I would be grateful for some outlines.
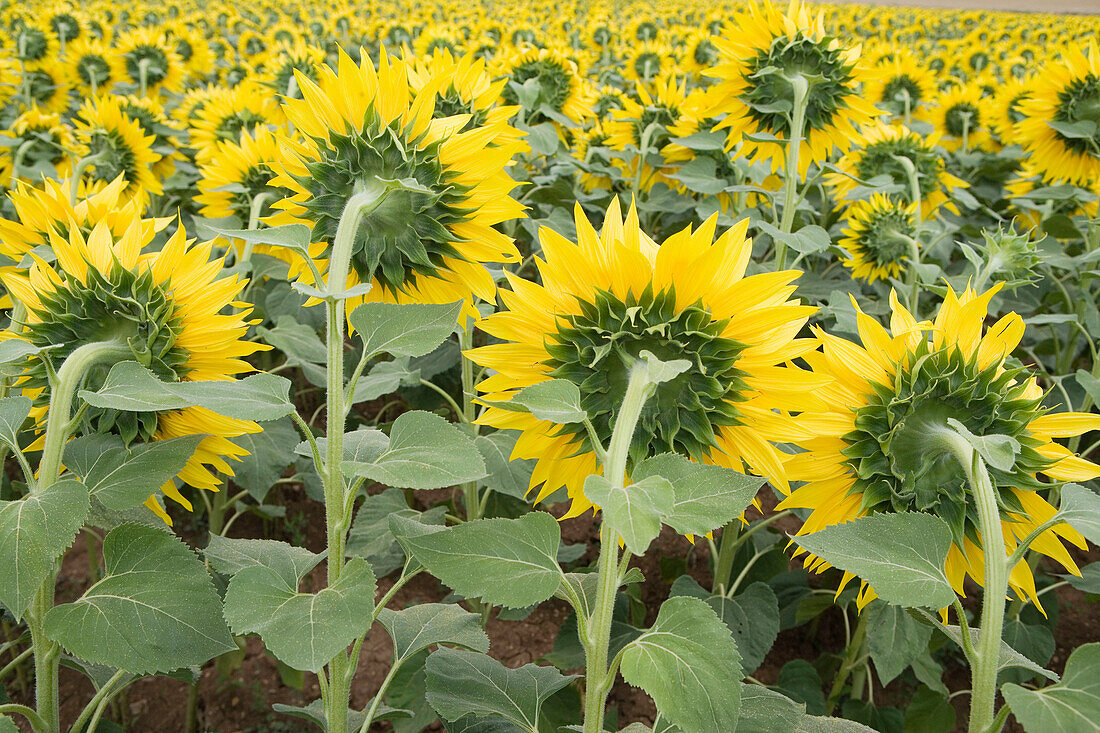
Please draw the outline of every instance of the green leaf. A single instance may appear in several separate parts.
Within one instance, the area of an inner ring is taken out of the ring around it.
[[[628,550],[635,555],[642,555],[660,532],[662,517],[671,510],[673,503],[673,488],[667,479],[660,476],[651,476],[624,488],[599,475],[589,475],[584,486],[585,496],[602,508],[605,523],[620,534]]]
[[[977,436],[972,433],[960,422],[953,418],[949,418],[947,422],[953,428],[968,442],[987,464],[1002,471],[1011,471],[1021,447],[1018,441],[1011,436],[994,434],[993,435]]]
[[[506,430],[478,436],[474,441],[486,464],[487,474],[481,482],[489,489],[525,501],[529,490],[531,477],[536,461],[528,459],[510,460],[519,434],[517,431]]]
[[[517,669],[510,669],[491,657],[477,652],[441,648],[429,656],[426,665],[427,699],[434,709],[444,720],[455,721],[467,715],[498,716],[514,723],[526,731],[538,731],[538,720],[543,701],[570,683],[576,676],[564,676],[554,667],[529,664]]]
[[[1096,731],[1100,715],[1100,642],[1081,645],[1070,654],[1060,683],[1038,690],[1030,690],[1011,683],[1004,685],[1001,690],[1006,702],[1019,722],[1028,733],[1047,733],[1051,731]]]
[[[803,718],[798,727],[796,733],[876,733],[875,729],[869,727],[858,722],[842,718],[807,715]]]
[[[313,553],[307,549],[276,540],[228,538],[220,535],[210,535],[208,547],[202,552],[214,569],[223,575],[232,576],[248,567],[268,567],[287,577],[301,578],[323,559],[323,555]]]
[[[244,434],[233,439],[234,443],[250,453],[233,464],[233,483],[246,490],[257,501],[262,503],[272,487],[294,461],[294,451],[301,439],[290,416],[278,420],[262,423],[262,432]]]
[[[412,537],[407,523],[391,521],[394,533],[425,568],[443,583],[466,598],[480,598],[487,603],[512,608],[523,608],[542,602],[553,595],[562,581],[562,574],[555,558],[560,542],[560,530],[556,519],[547,512],[533,511],[517,519],[483,519]]]
[[[295,706],[276,703],[271,708],[276,712],[310,721],[318,725],[324,731],[327,725],[323,703],[322,699],[318,699],[305,706]],[[412,711],[398,708],[394,708],[381,703],[375,712],[374,721],[387,720],[397,721],[412,717]],[[361,727],[366,718],[365,711],[349,710],[347,712],[347,731],[357,731]],[[259,730],[267,730],[265,727]]]
[[[289,364],[325,364],[327,360],[327,349],[313,328],[299,323],[292,316],[280,315],[273,329],[259,327],[256,332],[268,343],[284,354]]]
[[[26,341],[16,338],[10,338],[0,341],[0,366],[11,364],[17,364],[17,369],[1,369],[0,373],[7,374],[14,374],[22,371],[28,358],[37,354],[45,349],[35,346]]]
[[[462,305],[461,301],[449,304],[411,304],[365,303],[356,308],[348,319],[363,342],[363,353],[368,356],[387,353],[393,356],[419,357],[430,353],[453,333],[457,324]]]
[[[838,568],[851,572],[869,583],[884,601],[902,606],[939,609],[950,604],[955,595],[944,573],[944,566],[951,539],[950,529],[944,521],[933,515],[903,512],[877,514],[826,528],[813,534],[791,538],[799,545]]]
[[[1068,574],[1060,576],[1076,589],[1086,593],[1096,594],[1100,594],[1100,562],[1093,562],[1081,568],[1081,575],[1077,576]]]
[[[359,508],[351,528],[345,550],[347,555],[363,557],[371,564],[376,574],[380,578],[401,567],[405,561],[405,553],[396,540],[390,528],[389,516],[396,515],[404,517],[422,524],[438,525],[441,530],[444,522],[445,507],[439,506],[422,513],[409,507],[404,494],[401,490],[390,488],[379,494],[366,497]]]
[[[314,594],[298,592],[299,577],[282,568],[260,565],[241,569],[230,581],[225,598],[225,617],[235,634],[258,633],[269,651],[278,659],[295,669],[317,673],[338,653],[368,630],[373,609],[376,581],[369,564],[360,558],[351,558],[344,567],[338,580],[332,585]]]
[[[927,651],[932,629],[916,620],[901,608],[885,603],[876,603],[871,608],[863,611],[868,614],[867,627],[868,648],[882,685],[888,684]]]
[[[45,615],[45,634],[74,655],[94,663],[112,666],[136,674],[146,675],[201,664],[222,653],[236,649],[220,612],[221,602],[203,563],[178,539],[162,531],[142,525],[130,524],[112,530],[103,541],[105,575],[74,602],[56,606]]]
[[[56,559],[72,544],[89,511],[88,491],[80,482],[73,479],[62,479],[48,487],[15,501],[0,501],[0,602],[9,609],[16,620],[20,620],[50,572]]]
[[[680,167],[675,174],[668,177],[679,181],[691,191],[706,195],[714,195],[722,192],[729,183],[724,179],[716,176],[716,160],[706,157],[695,157],[686,164]]]
[[[1092,490],[1077,484],[1067,484],[1062,487],[1059,513],[1062,519],[1083,535],[1091,542],[1095,544],[1100,544],[1100,497]]]
[[[143,412],[175,410],[193,406],[202,406],[218,414],[233,418],[266,422],[290,415],[295,409],[289,398],[290,382],[285,378],[265,373],[255,374],[242,380],[222,381],[162,382],[148,369],[133,361],[124,361],[113,366],[103,386],[96,392],[81,390],[78,396],[94,407]]]
[[[751,477],[725,467],[695,463],[677,454],[667,453],[643,460],[633,471],[633,478],[640,480],[653,476],[662,476],[670,481],[674,490],[673,508],[665,515],[664,522],[683,535],[703,535],[726,524],[741,514],[748,506],[764,482],[765,478]]]
[[[0,716],[0,733],[21,733],[12,718],[6,716]]]
[[[30,399],[22,396],[0,398],[0,441],[7,445],[13,450],[19,450],[18,435],[29,414],[32,404]]]
[[[648,380],[651,385],[655,385],[670,381],[690,369],[692,365],[689,360],[683,359],[663,361],[647,350],[643,350],[638,354],[645,365]]]
[[[410,369],[408,357],[403,357],[398,359],[377,363],[357,381],[351,401],[355,403],[373,400],[396,391],[402,386],[419,386],[421,375],[419,370]]]
[[[311,240],[311,231],[309,227],[303,224],[292,224],[256,229],[241,230],[237,229],[229,229],[213,226],[200,220],[198,224],[198,230],[205,237],[211,239],[218,237],[243,240],[255,244],[280,247],[288,249],[296,253],[304,259],[311,259],[309,248]]]
[[[409,607],[397,612],[385,608],[381,611],[378,618],[389,634],[393,643],[395,663],[401,663],[418,652],[436,644],[445,644],[459,646],[475,651],[485,653],[489,651],[489,638],[481,627],[480,616],[466,611],[456,604],[426,603]]]
[[[801,254],[810,254],[828,249],[832,241],[827,231],[820,226],[812,225],[803,227],[796,232],[786,233],[766,221],[760,220],[753,223],[775,240],[782,242],[795,251]]]
[[[1095,404],[1100,404],[1100,380],[1085,370],[1078,370],[1075,375],[1076,380],[1080,385],[1092,399]]]
[[[538,419],[560,424],[577,423],[586,419],[587,415],[581,407],[579,388],[570,381],[562,379],[553,379],[523,388],[515,393],[510,400],[487,402],[493,406],[505,410],[530,413]]]
[[[676,597],[669,599],[661,606],[655,625],[625,647],[622,654],[621,674],[628,683],[642,688],[653,698],[659,712],[682,729],[694,733],[728,733],[736,729],[740,704],[740,656],[729,630],[707,604],[696,598]]]
[[[1058,676],[1029,659],[1002,640],[999,653],[998,666],[998,671],[1011,668],[1023,668],[1057,682]],[[958,645],[962,647],[962,635],[958,626],[944,625],[940,630]],[[972,629],[971,634],[976,639],[976,630]]]
[[[394,422],[390,432],[388,447],[369,463],[355,460],[342,464],[346,473],[367,478],[396,488],[430,489],[443,488],[478,479],[485,475],[485,463],[468,433],[437,415],[421,411],[412,411],[401,414]]]
[[[1053,129],[1064,138],[1092,140],[1097,133],[1097,124],[1094,120],[1084,119],[1075,121],[1047,119],[1046,124]]]
[[[763,661],[778,636],[780,621],[778,602],[770,586],[762,582],[754,582],[732,599],[719,594],[713,594],[704,589],[688,575],[677,578],[670,590],[670,597],[689,596],[704,600],[715,612],[731,631],[741,657],[743,675],[752,675]]]
[[[138,506],[181,471],[193,455],[205,435],[193,435],[134,445],[129,451],[120,437],[93,435],[76,439],[65,447],[65,464],[83,478],[90,492],[109,509],[123,510]]]
[[[905,711],[905,727],[906,733],[940,733],[947,731],[954,730],[956,723],[956,712],[946,697],[922,685],[918,689],[911,699]]]
[[[784,695],[757,684],[742,684],[740,685],[741,693],[741,705],[737,729],[737,733],[794,733],[805,716],[805,705],[797,702]]]
[[[788,662],[781,668],[776,686],[780,692],[798,702],[805,704],[807,711],[814,714],[824,714],[826,710],[826,702],[822,687],[822,680],[816,668],[809,661],[802,659],[795,659]]]

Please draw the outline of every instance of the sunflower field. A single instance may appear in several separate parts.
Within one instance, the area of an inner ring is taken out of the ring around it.
[[[1100,17],[690,0],[260,2],[0,0],[0,714],[0,733],[184,732],[721,733],[1087,733],[1100,727]]]

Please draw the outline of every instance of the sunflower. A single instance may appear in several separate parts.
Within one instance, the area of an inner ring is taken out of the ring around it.
[[[812,510],[798,533],[804,534],[878,512],[922,511],[939,515],[951,528],[953,539],[944,571],[958,594],[962,595],[965,575],[982,584],[984,563],[975,502],[960,466],[953,457],[928,455],[926,432],[957,418],[974,435],[1007,435],[1021,446],[1015,465],[1007,471],[989,467],[998,498],[1006,546],[1010,554],[1019,541],[1056,512],[1040,494],[1052,487],[1037,480],[1038,473],[1060,482],[1086,480],[1100,476],[1100,467],[1076,456],[1051,440],[1100,428],[1100,414],[1047,413],[1037,381],[1010,354],[1025,333],[1021,316],[1011,312],[985,330],[989,304],[1002,282],[980,295],[969,289],[960,295],[949,289],[934,321],[917,323],[892,293],[890,331],[856,308],[861,346],[816,330],[823,350],[803,356],[815,373],[833,380],[821,393],[829,402],[828,410],[803,412],[795,421],[797,427],[781,437],[805,450],[784,460],[789,479],[807,482],[788,496],[778,507]],[[1078,570],[1061,540],[1085,548],[1084,538],[1064,523],[1043,533],[1031,547],[1076,574]],[[1030,567],[1023,561],[1010,571],[1010,586],[1018,597],[1038,602]],[[861,607],[875,597],[874,590],[864,586],[858,599]],[[819,572],[828,566],[811,555],[805,564]]]
[[[697,77],[716,65],[720,57],[719,51],[710,32],[703,30],[694,30],[688,37],[681,64],[683,70]]]
[[[161,182],[153,173],[153,168],[161,156],[151,148],[155,137],[143,134],[140,124],[123,113],[118,98],[105,96],[95,100],[88,100],[78,113],[74,132],[81,158],[95,156],[94,165],[84,171],[81,186],[85,195],[122,176],[126,183],[125,191],[130,195],[157,195],[163,191]]]
[[[86,237],[79,227],[69,227],[66,234],[51,230],[50,242],[57,259],[52,265],[37,257],[27,274],[4,272],[1,277],[9,292],[27,308],[23,331],[8,338],[22,338],[39,347],[50,347],[45,353],[54,372],[74,349],[93,340],[126,339],[135,355],[161,379],[171,381],[232,380],[236,374],[252,369],[243,358],[263,347],[243,340],[247,327],[243,311],[229,312],[245,283],[234,277],[217,279],[224,263],[211,259],[211,243],[191,244],[181,226],[158,251],[146,251],[153,237],[153,226],[135,216],[120,236],[105,222],[94,223]],[[174,411],[139,413],[90,408],[83,413],[77,434],[113,433],[130,445],[189,435],[206,435],[178,477],[184,482],[202,490],[217,491],[221,482],[213,471],[234,475],[227,459],[239,459],[248,452],[233,443],[230,438],[261,431],[255,422],[223,417],[198,406]],[[23,391],[36,402],[31,414],[41,430],[48,404],[47,370],[41,359],[31,361],[23,374]],[[191,510],[191,505],[171,480],[159,492]],[[90,372],[87,387],[95,390],[110,370],[108,364]],[[156,494],[146,501],[147,507],[171,523]]]
[[[883,63],[877,68],[876,73],[867,86],[866,95],[869,100],[892,115],[905,121],[912,119],[926,120],[928,116],[927,105],[931,103],[935,96],[935,76],[915,59],[913,55],[899,49],[889,62]]]
[[[869,199],[855,202],[845,211],[848,227],[837,244],[850,255],[842,263],[851,270],[853,277],[872,283],[880,279],[886,279],[899,276],[903,269],[903,263],[910,257],[910,241],[916,241],[916,204],[906,204],[877,192]]]
[[[183,64],[172,43],[166,39],[162,31],[151,29],[137,29],[127,33],[117,40],[113,59],[116,77],[136,86],[140,94],[144,83],[144,95],[156,96],[163,91],[177,91],[183,80]]]
[[[295,79],[295,71],[299,72],[316,82],[318,68],[323,64],[324,56],[322,51],[301,41],[280,42],[272,49],[268,57],[261,83],[274,90],[277,94],[295,98],[302,98]]]
[[[141,208],[138,201],[125,194],[127,183],[122,175],[93,193],[73,203],[70,199],[69,181],[49,178],[44,180],[39,188],[21,182],[8,194],[16,215],[12,220],[0,218],[0,254],[19,264],[34,248],[50,246],[50,231],[65,233],[71,228],[79,229],[85,237],[89,235],[93,224],[104,224],[116,237],[122,235],[141,214]],[[148,236],[152,236],[166,227],[172,221],[167,218],[140,219],[149,229]]]
[[[53,34],[38,25],[29,23],[21,26],[12,34],[11,41],[15,59],[24,64],[47,61],[56,54]]]
[[[270,215],[272,204],[290,194],[289,190],[272,187],[270,183],[274,176],[275,161],[279,158],[280,139],[269,129],[259,128],[253,136],[246,132],[242,133],[239,143],[228,141],[217,146],[214,154],[201,169],[197,185],[200,193],[194,200],[202,206],[199,214],[208,218],[236,217],[242,227],[251,223],[251,218]],[[257,196],[266,195],[257,205]]]
[[[646,41],[639,44],[631,50],[629,57],[623,60],[624,76],[627,80],[642,85],[647,85],[656,83],[658,79],[675,75],[677,65],[670,47],[665,43],[657,41]]]
[[[65,178],[70,168],[68,151],[72,146],[72,130],[63,123],[59,114],[43,114],[36,108],[32,108],[15,119],[7,133],[12,139],[11,145],[0,150],[0,184],[12,188],[14,182],[16,157],[18,158],[19,174],[22,180],[37,180],[54,176]],[[41,169],[43,165],[48,166],[46,170]],[[27,176],[29,170],[36,171]]]
[[[80,39],[69,47],[64,63],[68,79],[83,96],[96,97],[101,93],[110,92],[111,88],[120,80],[116,73],[116,65],[112,63],[113,52],[108,44],[101,40],[89,39]]]
[[[190,130],[192,145],[197,149],[196,160],[200,165],[205,164],[216,152],[218,143],[226,141],[239,142],[243,133],[255,133],[258,129],[281,122],[282,114],[274,97],[255,81],[246,81],[230,89],[221,89],[213,93],[198,112]]]
[[[800,149],[798,175],[803,177],[812,162],[825,160],[834,147],[846,152],[858,126],[870,123],[879,113],[871,101],[863,97],[860,86],[871,78],[861,61],[859,47],[846,48],[836,39],[826,36],[822,16],[812,17],[807,7],[793,2],[785,16],[769,2],[731,18],[729,31],[713,40],[721,53],[721,60],[709,74],[718,78],[719,102],[712,115],[727,115],[720,127],[728,129],[728,149],[744,141],[739,154],[751,156],[753,161],[771,159],[773,171],[782,167],[786,146],[770,142],[750,140],[746,135],[769,134],[785,141],[791,137],[790,107],[793,103],[793,79],[800,75],[808,84],[803,140]]]
[[[492,228],[495,224],[518,217],[523,209],[509,194],[516,184],[505,170],[521,143],[511,140],[510,128],[501,120],[463,131],[464,116],[432,119],[434,89],[426,88],[415,94],[410,88],[405,63],[382,53],[377,71],[365,52],[359,66],[342,52],[336,68],[324,67],[317,84],[298,74],[303,99],[285,101],[285,113],[302,139],[283,141],[276,177],[271,183],[294,192],[275,206],[282,210],[270,223],[303,223],[313,227],[313,258],[327,261],[343,207],[351,197],[377,181],[413,179],[431,192],[393,191],[360,225],[354,244],[348,286],[363,282],[372,283],[370,292],[347,301],[348,314],[362,301],[446,303],[464,299],[467,313],[475,318],[474,296],[493,301],[496,285],[484,262],[517,262],[519,254],[510,238]],[[303,263],[292,262],[296,273]]]
[[[932,113],[932,119],[935,129],[942,135],[940,144],[950,151],[987,147],[991,141],[991,126],[993,115],[988,98],[984,97],[980,89],[974,85],[954,85],[938,97],[937,104]]]
[[[181,23],[175,23],[165,27],[165,32],[168,43],[172,46],[180,59],[188,76],[195,79],[203,79],[208,75],[214,64],[214,58],[209,44],[202,33]]]
[[[672,136],[671,129],[681,120],[687,96],[684,82],[678,83],[672,76],[653,84],[652,94],[640,83],[636,84],[637,101],[626,97],[624,109],[612,111],[612,120],[606,123],[608,146],[619,151],[635,150],[640,151],[645,148],[645,154],[636,154],[627,159],[616,158],[612,163],[623,171],[623,178],[628,180],[638,179],[642,191],[649,191],[658,181],[674,187],[677,183],[666,177],[674,171],[670,169],[655,169],[644,156],[663,149],[669,142]]]
[[[410,59],[406,66],[410,91],[414,96],[430,90],[435,96],[432,115],[437,119],[459,115],[468,115],[463,131],[486,125],[503,128],[493,143],[518,141],[520,133],[508,124],[518,108],[498,105],[507,79],[492,80],[484,60],[470,54],[457,58],[448,51],[440,49],[425,58]]]
[[[1062,55],[1060,63],[1050,62],[1036,79],[1031,96],[1020,104],[1020,111],[1024,116],[1017,126],[1020,140],[1030,155],[1028,162],[1047,177],[1064,179],[1082,187],[1094,187],[1100,179],[1100,46],[1093,40],[1088,45],[1066,50]]]
[[[630,450],[632,465],[648,455],[672,451],[698,461],[751,470],[787,488],[779,454],[768,441],[773,424],[787,419],[771,411],[814,409],[816,385],[824,381],[798,369],[780,366],[812,349],[812,339],[795,338],[815,309],[791,299],[799,273],[791,270],[745,277],[753,243],[745,237],[747,219],[714,240],[717,215],[695,230],[685,229],[658,245],[640,230],[633,206],[624,220],[614,198],[598,234],[578,205],[575,210],[577,244],[544,227],[539,233],[545,259],[536,259],[541,285],[507,274],[511,289],[500,292],[505,309],[487,317],[478,327],[504,342],[470,350],[468,358],[494,372],[478,385],[487,406],[477,421],[494,427],[522,431],[511,457],[537,460],[530,484],[539,502],[564,486],[572,502],[566,517],[576,516],[593,507],[582,491],[585,478],[601,469],[586,428],[581,424],[556,424],[493,405],[511,399],[516,390],[555,378],[567,379],[580,387],[582,407],[590,417],[597,438],[606,445],[631,365],[644,349],[663,359],[690,359],[694,368],[660,387],[645,408]]]
[[[139,97],[135,95],[115,95],[121,110],[129,119],[137,121],[143,133],[153,137],[152,148],[161,157],[153,166],[153,175],[161,181],[175,174],[177,161],[185,158],[176,146],[172,138],[181,131],[173,129],[165,114],[163,105],[157,99],[146,97]]]
[[[519,98],[513,85],[523,86],[533,81],[538,93],[536,109],[529,111],[527,123],[532,125],[545,120],[545,115],[537,111],[538,104],[545,104],[553,111],[566,117],[575,123],[581,123],[591,112],[588,90],[576,64],[559,52],[548,49],[529,49],[515,53],[505,60],[500,71],[507,76],[509,84],[504,87],[502,93],[503,100],[509,105],[519,105]]]
[[[583,191],[590,193],[597,189],[612,192],[616,180],[602,172],[612,165],[612,160],[606,155],[608,138],[601,122],[597,121],[593,126],[579,134],[576,138],[573,150],[573,155],[578,162],[578,180]],[[600,166],[601,171],[594,171],[592,166]]]
[[[1030,96],[1033,81],[1029,79],[1011,78],[1001,84],[990,105],[992,113],[991,127],[999,142],[1004,145],[1010,144],[1018,141],[1019,137],[1017,126],[1025,117],[1021,109],[1022,102]]]
[[[906,167],[898,158],[907,158],[916,170],[920,189],[922,218],[927,219],[941,206],[957,214],[957,210],[949,195],[952,189],[967,186],[966,182],[947,172],[943,152],[937,149],[940,139],[935,133],[924,137],[901,125],[890,125],[880,122],[864,130],[855,140],[853,149],[838,160],[836,170],[826,174],[825,179],[835,197],[849,204],[861,181],[865,182],[886,174],[899,189],[890,196],[907,204],[913,203]]]
[[[62,67],[57,62],[47,61],[27,65],[23,72],[22,89],[25,95],[24,100],[26,109],[34,108],[53,113],[63,113],[68,110],[70,99],[69,94],[70,88],[65,78]]]

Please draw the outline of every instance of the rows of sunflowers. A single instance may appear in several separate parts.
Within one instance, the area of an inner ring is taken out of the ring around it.
[[[1100,359],[1100,18],[723,1],[419,3],[29,2],[0,2],[0,275],[5,329],[0,337],[0,611],[0,731],[369,731],[702,733],[1100,731],[1100,555]],[[229,718],[218,690],[241,688],[259,658],[289,693]],[[134,704],[158,689],[172,689],[161,709]]]

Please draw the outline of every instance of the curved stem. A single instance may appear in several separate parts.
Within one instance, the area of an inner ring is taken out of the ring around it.
[[[27,719],[35,733],[45,733],[49,730],[45,720],[32,709],[23,705],[11,703],[0,704],[0,714],[7,714],[9,713],[21,715]]]
[[[866,642],[867,614],[859,614],[859,620],[845,651],[845,655],[831,688],[827,699],[826,714],[831,715],[848,680],[852,671],[857,665],[857,661],[862,655],[862,649]],[[843,611],[847,616],[847,609]]]
[[[600,534],[601,548],[598,563],[597,598],[582,641],[586,658],[586,682],[583,733],[602,733],[607,696],[614,681],[614,672],[609,669],[607,662],[610,640],[610,633],[615,597],[619,584],[619,536],[603,523]],[[624,482],[630,446],[644,405],[653,388],[642,362],[633,365],[624,398],[617,415],[604,467],[604,475],[610,482]],[[578,615],[583,611],[577,608]]]
[[[106,151],[99,152],[82,158],[74,165],[71,175],[70,190],[70,204],[75,205],[79,195],[79,186],[84,174],[88,168],[105,159],[107,155]]]
[[[72,731],[80,731],[90,716],[106,704],[114,692],[115,685],[129,674],[122,670],[119,670],[103,684],[85,707],[71,727]],[[88,726],[87,730],[91,731],[95,730],[94,724]]]
[[[790,79],[792,91],[792,113],[790,119],[790,134],[788,138],[784,172],[784,200],[780,230],[788,235],[792,231],[797,205],[798,182],[800,177],[799,168],[799,157],[804,135],[805,119],[809,89],[809,83],[800,73]],[[776,269],[781,270],[786,266],[786,243],[779,240],[775,241]]]
[[[939,433],[940,441],[960,463],[967,478],[977,507],[985,566],[981,626],[972,666],[972,691],[969,733],[985,733],[993,726],[997,675],[1007,595],[1009,566],[999,513],[996,492],[983,461],[967,440],[953,430],[944,430]]]

